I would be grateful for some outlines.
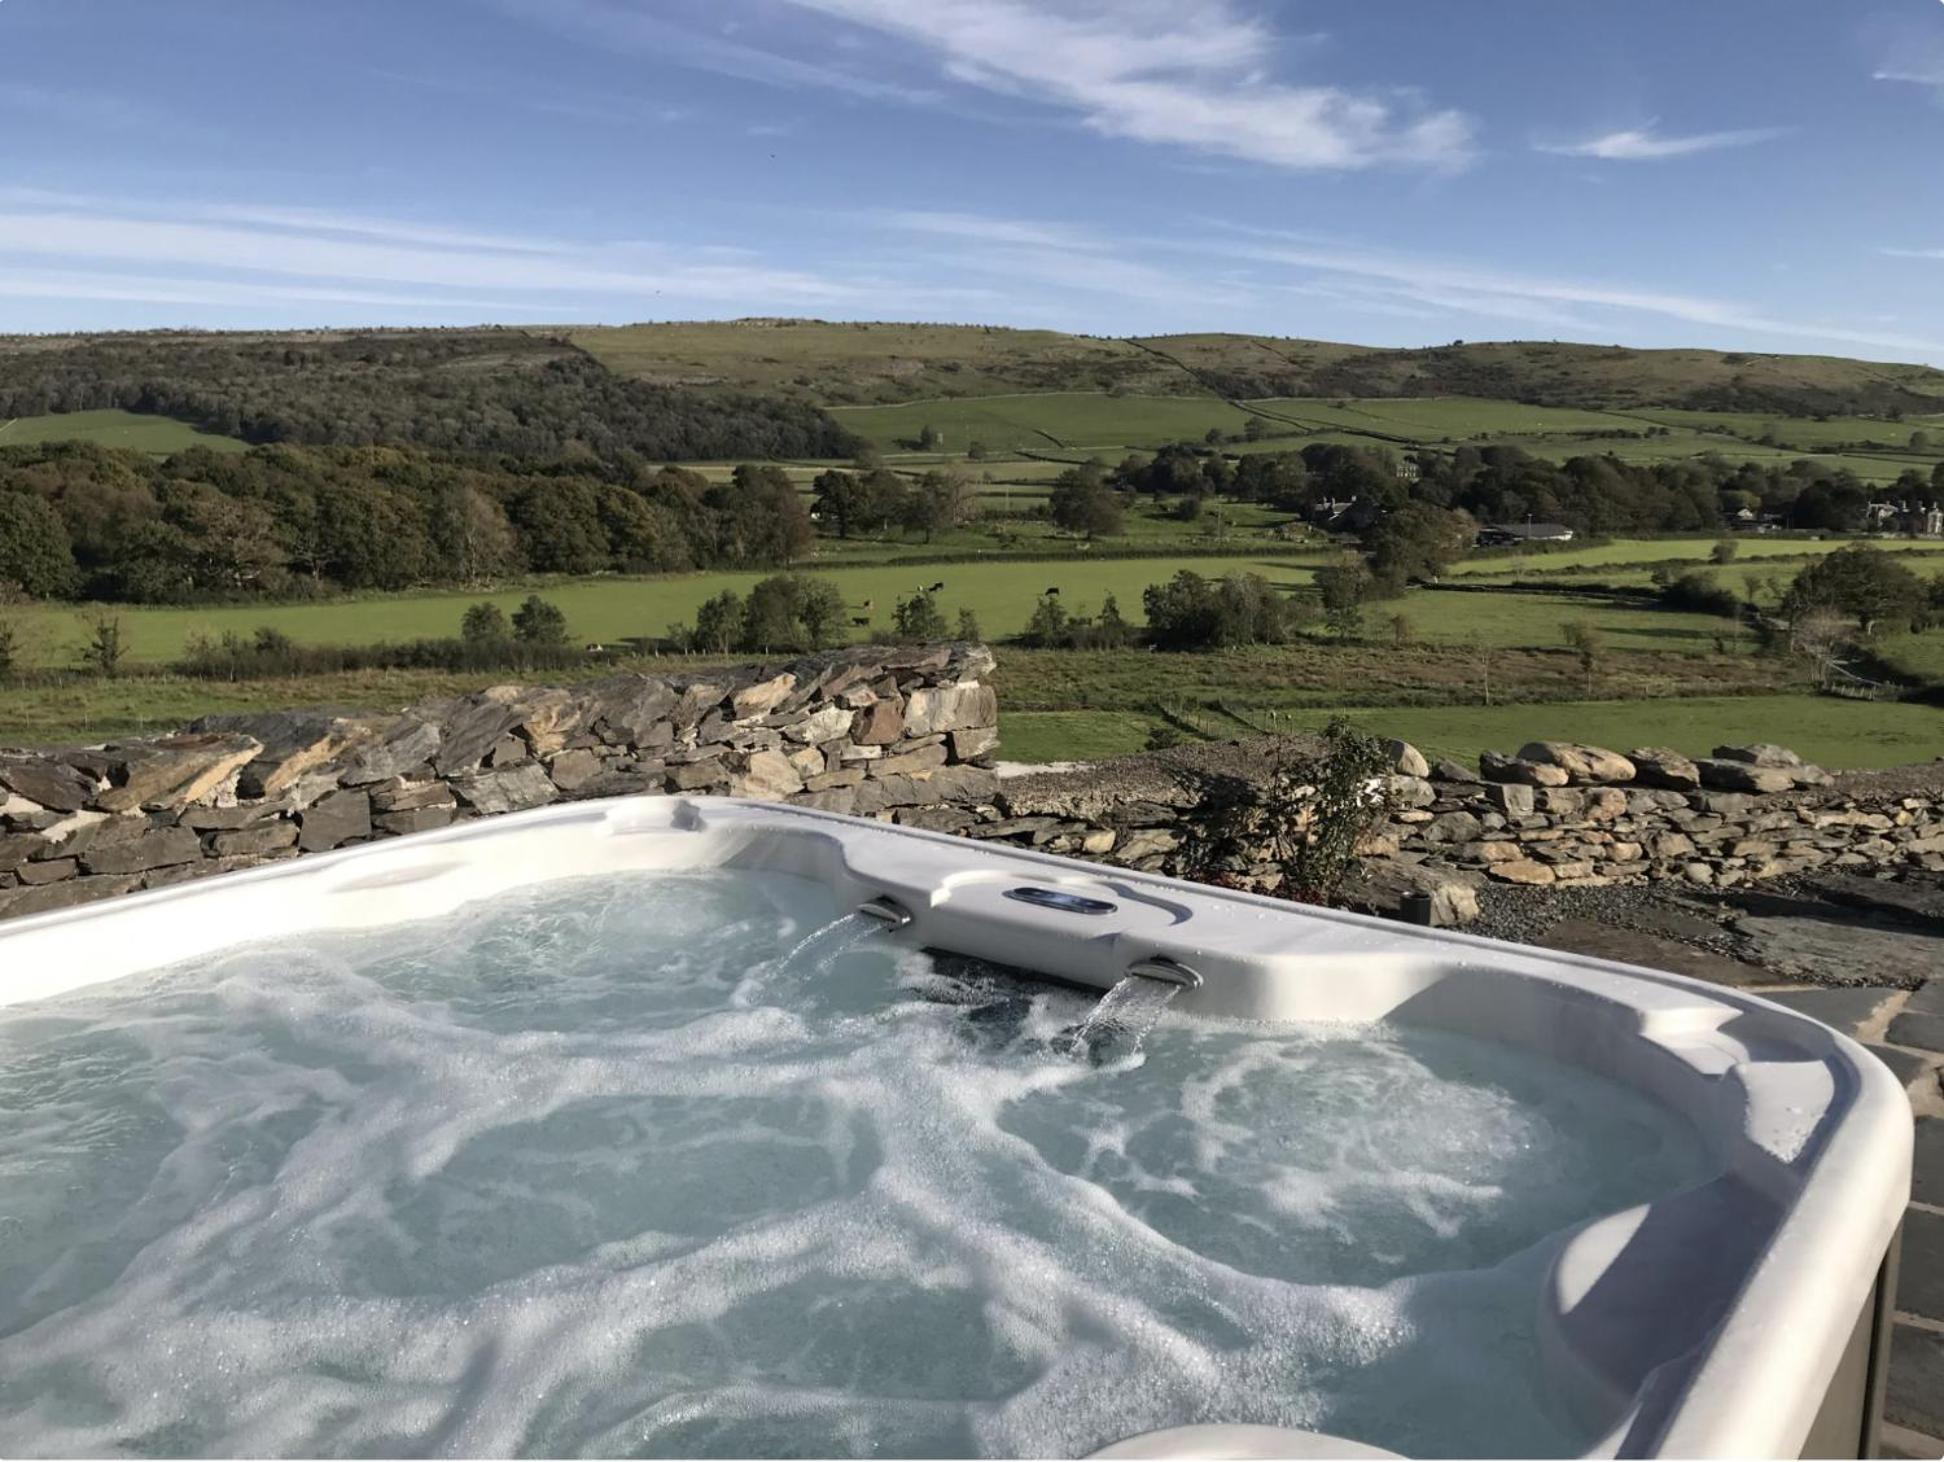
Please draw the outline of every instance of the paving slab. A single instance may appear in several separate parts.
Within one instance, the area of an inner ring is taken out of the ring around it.
[[[1920,1118],[1916,1121],[1915,1162],[1913,1173],[1912,1200],[1936,1207],[1944,1207],[1944,1118]]]
[[[1885,1417],[1890,1423],[1933,1435],[1944,1435],[1944,1333],[1904,1323],[1893,1325]]]
[[[1944,1059],[1937,1052],[1911,1050],[1890,1045],[1866,1043],[1865,1049],[1887,1065],[1907,1089],[1926,1076],[1934,1082],[1944,1081],[1944,1071],[1939,1071]]]
[[[1913,992],[1905,1008],[1915,1013],[1944,1015],[1944,977],[1933,977],[1917,990]]]
[[[1862,1029],[1881,1017],[1886,1006],[1903,993],[1895,987],[1850,986],[1838,988],[1810,988],[1759,992],[1763,997],[1809,1016],[1853,1037]]]
[[[1543,947],[1662,970],[1736,988],[1777,982],[1775,975],[1761,967],[1736,960],[1654,932],[1600,923],[1591,919],[1576,918],[1559,921],[1537,941]],[[1690,920],[1699,930],[1718,937],[1719,927],[1698,919]]]
[[[1915,1315],[1944,1324],[1944,1215],[1913,1207],[1907,1210],[1899,1266],[1899,1279],[1896,1307],[1899,1312]]]
[[[1813,979],[1823,984],[1888,985],[1914,989],[1944,962],[1944,937],[1862,918],[1778,916],[1748,914],[1735,919],[1735,928],[1748,941],[1753,958],[1781,974]]]
[[[1944,1051],[1944,1016],[1910,1012],[1906,1010],[1891,1021],[1886,1038],[1891,1044],[1934,1051]]]

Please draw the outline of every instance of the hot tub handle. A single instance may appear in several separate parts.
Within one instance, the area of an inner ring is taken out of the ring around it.
[[[912,921],[913,915],[900,904],[887,896],[876,896],[860,904],[856,912],[865,917],[880,923],[890,932],[906,928]]]
[[[1126,970],[1127,976],[1153,980],[1190,989],[1200,988],[1204,982],[1203,976],[1193,968],[1165,956],[1156,956],[1135,961]]]

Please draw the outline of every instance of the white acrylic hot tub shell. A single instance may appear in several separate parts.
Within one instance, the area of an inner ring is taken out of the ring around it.
[[[369,927],[435,915],[507,889],[579,874],[716,865],[772,868],[822,879],[848,904],[888,895],[915,916],[900,938],[1107,988],[1136,960],[1166,955],[1201,972],[1206,985],[1181,997],[1182,1008],[1256,1019],[1395,1019],[1443,1026],[1532,1049],[1635,1087],[1685,1115],[1717,1155],[1722,1175],[1709,1184],[1585,1226],[1560,1239],[1537,1327],[1549,1374],[1567,1400],[1612,1425],[1596,1455],[1795,1456],[1803,1447],[1857,1329],[1908,1196],[1913,1122],[1902,1090],[1881,1063],[1829,1028],[1755,997],[1674,976],[1327,911],[826,813],[730,799],[629,798],[520,813],[0,925],[0,1005],[28,1001],[299,929]],[[1117,904],[1115,914],[1090,919],[1004,898],[1018,884],[1067,889]]]

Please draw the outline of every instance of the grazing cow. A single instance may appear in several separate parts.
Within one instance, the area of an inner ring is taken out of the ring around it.
[[[1057,586],[1047,588],[1043,592],[1043,597],[1058,597],[1061,589]]]
[[[925,592],[929,593],[933,593],[941,591],[945,588],[945,584],[942,580],[931,585]]]

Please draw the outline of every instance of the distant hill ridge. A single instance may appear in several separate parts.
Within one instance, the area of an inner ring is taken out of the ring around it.
[[[1558,406],[1619,409],[1646,407],[1747,411],[1796,416],[1926,414],[1944,411],[1944,370],[1833,357],[1687,349],[1651,350],[1551,342],[1481,342],[1403,350],[1233,333],[1114,338],[987,326],[765,319],[575,329],[574,341],[621,373],[670,384],[783,393],[828,406],[1055,390],[1108,391],[1163,395],[1216,395],[1228,398],[1473,396]]]

